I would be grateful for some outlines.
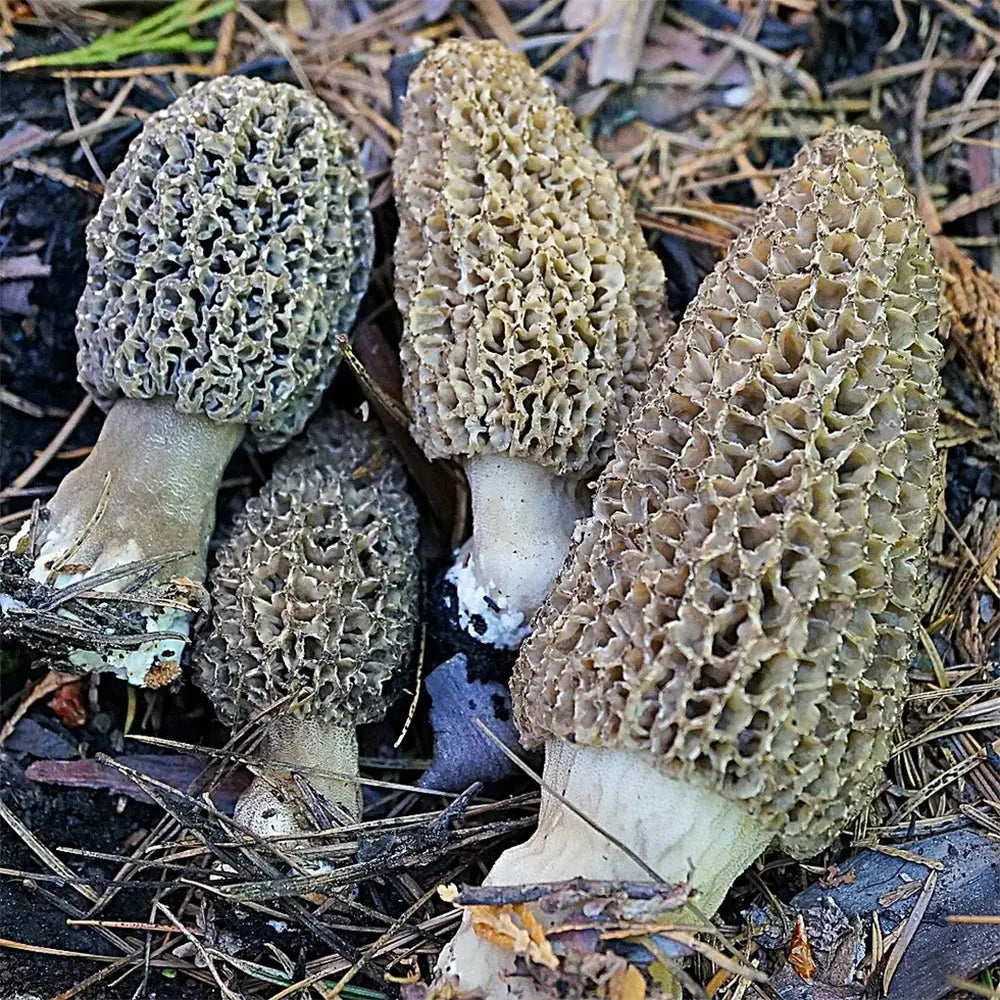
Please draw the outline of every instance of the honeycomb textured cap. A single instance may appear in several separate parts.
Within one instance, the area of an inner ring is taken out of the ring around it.
[[[401,351],[405,395],[416,439],[431,459],[507,453],[565,473],[583,473],[606,462],[615,430],[640,391],[671,327],[665,304],[665,280],[660,260],[647,248],[626,195],[611,167],[577,129],[570,113],[522,56],[508,52],[500,43],[450,41],[433,48],[412,74],[404,107],[403,136],[393,168],[400,229],[395,250],[396,299],[405,322]]]
[[[337,412],[314,423],[303,440],[295,444],[277,465],[263,491],[250,501],[234,535],[221,547],[209,584],[213,605],[212,617],[193,654],[195,675],[223,718],[239,722],[291,695],[300,715],[335,725],[351,726],[379,719],[394,689],[390,679],[410,648],[416,621],[418,573],[416,507],[406,491],[404,469],[380,431],[345,414]]]
[[[615,443],[615,454],[598,482],[594,516],[578,528],[573,551],[516,665],[513,689],[518,725],[530,741],[559,739],[646,752],[668,776],[705,784],[743,805],[796,856],[808,856],[830,842],[871,793],[899,716],[925,588],[928,535],[941,484],[934,444],[939,383],[939,281],[925,231],[884,137],[852,127],[826,134],[802,152],[722,263],[707,277]]]
[[[366,286],[374,246],[366,183],[353,140],[321,101],[294,87],[241,77],[223,77],[198,85],[149,120],[109,180],[99,210],[87,228],[88,278],[77,312],[78,366],[80,382],[105,409],[118,398],[173,397],[179,410],[220,421],[247,423],[251,440],[264,450],[278,447],[300,431],[333,377],[340,355],[338,336],[350,328]]]

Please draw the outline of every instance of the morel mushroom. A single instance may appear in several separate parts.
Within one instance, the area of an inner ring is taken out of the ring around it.
[[[569,112],[525,59],[495,42],[448,42],[433,48],[412,74],[404,107],[402,140],[393,167],[400,228],[395,250],[396,297],[404,322],[401,358],[413,435],[430,459],[456,459],[463,464],[471,489],[473,534],[453,568],[462,624],[493,645],[516,646],[565,557],[576,519],[583,511],[575,495],[582,478],[607,461],[615,429],[637,396],[668,331],[662,265],[647,246],[612,168],[577,129]]]
[[[250,501],[234,535],[222,546],[210,578],[213,610],[209,627],[192,652],[196,675],[224,721],[237,725],[273,709],[263,746],[265,761],[307,769],[301,774],[327,802],[357,819],[361,811],[355,726],[380,719],[394,689],[391,678],[410,648],[415,627],[418,577],[416,508],[406,491],[404,469],[381,432],[341,412],[317,421],[280,461],[262,492]],[[279,770],[258,776],[237,804],[235,818],[260,836],[278,835],[316,828],[291,772]]]
[[[574,806],[626,845],[666,882],[691,880],[701,912],[713,913],[736,877],[773,840],[800,859],[828,845],[869,798],[886,758],[900,713],[925,590],[928,533],[942,483],[934,445],[939,380],[939,281],[925,231],[884,137],[851,127],[829,133],[803,151],[720,265],[707,277],[615,442],[615,454],[598,482],[595,506],[518,660],[512,686],[517,721],[525,741],[546,747],[545,780]],[[646,871],[544,790],[538,830],[526,844],[504,853],[487,879],[497,885],[570,878],[649,879]],[[511,971],[513,956],[474,936],[467,923],[440,961],[464,989],[483,987],[491,998],[508,994],[501,973]],[[512,995],[532,995],[513,980]]]
[[[222,472],[245,433],[261,450],[276,449],[300,431],[333,377],[340,355],[338,337],[350,327],[367,282],[372,253],[372,226],[367,207],[367,187],[353,141],[321,102],[294,87],[225,76],[199,85],[149,120],[108,183],[98,213],[87,228],[89,276],[78,308],[79,380],[108,414],[97,444],[85,462],[66,477],[43,515],[33,577],[62,587],[136,561],[184,554],[161,569],[153,582],[201,583]],[[82,669],[113,670],[135,683],[157,686],[174,678],[193,608],[183,604],[145,611],[146,631],[178,633],[178,638],[157,637],[128,652],[72,651],[70,663]]]

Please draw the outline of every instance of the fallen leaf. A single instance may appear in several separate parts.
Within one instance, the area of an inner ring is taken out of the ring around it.
[[[789,963],[804,982],[811,983],[816,972],[816,966],[806,933],[803,916],[801,914],[797,916],[789,947],[788,958]]]
[[[854,883],[856,879],[856,873],[853,868],[849,868],[841,873],[835,865],[831,865],[827,870],[824,876],[819,879],[819,885],[824,888],[833,888],[843,885],[850,885]]]
[[[661,23],[651,31],[650,40],[643,52],[639,64],[641,69],[655,71],[663,69],[672,64],[701,74],[715,68],[718,61],[718,52],[692,32]],[[716,86],[731,86],[751,83],[753,78],[746,66],[740,62],[733,62],[716,77]]]
[[[604,22],[594,33],[588,68],[588,79],[592,86],[608,80],[629,84],[633,82],[637,65],[648,32],[654,5],[652,0],[633,0],[624,4],[619,0],[567,0],[562,11],[563,25],[571,30],[588,28],[600,19]]]
[[[51,671],[38,682],[22,700],[9,719],[0,730],[0,747],[5,742],[19,721],[23,717],[33,704],[56,691],[63,685],[77,682],[80,678],[79,674]]]
[[[487,941],[521,956],[534,963],[554,970],[558,968],[559,963],[541,925],[524,903],[498,907],[478,906],[469,907],[473,930],[480,937]]]
[[[64,725],[69,728],[79,727],[86,723],[88,715],[84,689],[84,677],[78,677],[75,681],[60,685],[47,703]]]
[[[608,993],[610,1000],[644,1000],[646,993],[646,980],[634,965],[628,965],[624,970],[615,973],[609,983]]]

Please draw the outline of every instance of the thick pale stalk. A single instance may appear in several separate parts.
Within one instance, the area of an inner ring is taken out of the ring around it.
[[[337,727],[322,722],[283,716],[269,727],[262,742],[261,759],[265,766],[236,804],[233,818],[259,837],[277,837],[313,831],[316,824],[310,824],[308,809],[293,773],[275,765],[283,764],[302,769],[299,779],[306,781],[318,793],[328,806],[340,807],[354,820],[359,820],[362,812],[357,738],[354,727]]]
[[[717,794],[664,776],[645,756],[619,750],[597,749],[556,742],[547,745],[543,780],[594,822],[626,845],[667,883],[683,883],[690,875],[699,913],[708,916],[715,912],[733,882],[767,847],[772,835],[758,826],[742,808]],[[650,875],[627,854],[561,803],[559,798],[543,789],[538,828],[528,841],[503,853],[485,880],[485,885],[523,885],[558,882],[578,877],[597,880],[649,881]],[[486,999],[541,997],[527,978],[514,976],[514,954],[476,936],[467,916],[453,940],[445,947],[439,959],[437,977],[454,976],[460,990],[484,990]],[[554,919],[536,911],[543,924]]]
[[[496,455],[471,458],[465,466],[472,502],[473,536],[460,552],[449,575],[458,593],[460,624],[479,639],[497,646],[514,648],[527,636],[529,620],[546,596],[566,556],[576,521],[583,513],[574,495],[577,480],[564,478],[528,460]]]
[[[83,463],[67,475],[47,507],[32,577],[61,587],[129,563],[177,552],[186,555],[166,565],[153,581],[204,580],[208,541],[215,523],[215,504],[224,469],[244,434],[244,425],[213,422],[208,417],[178,413],[170,399],[119,400],[107,416],[97,443]],[[112,670],[134,683],[156,683],[151,675],[167,676],[166,664],[178,665],[184,641],[160,640],[126,652],[104,655],[81,649],[71,654],[71,662],[86,670]],[[179,608],[148,609],[147,631],[169,631],[189,635],[192,614]],[[117,591],[128,581],[118,579],[101,588]]]

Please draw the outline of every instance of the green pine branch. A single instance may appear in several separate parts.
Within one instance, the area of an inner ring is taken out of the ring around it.
[[[217,44],[217,39],[195,39],[190,33],[190,28],[199,23],[220,16],[233,10],[236,0],[177,0],[161,11],[137,22],[130,27],[101,37],[90,43],[74,50],[12,61],[1,68],[11,71],[42,67],[86,66],[116,62],[127,57],[144,53],[169,51],[187,53],[200,53],[213,52]]]

